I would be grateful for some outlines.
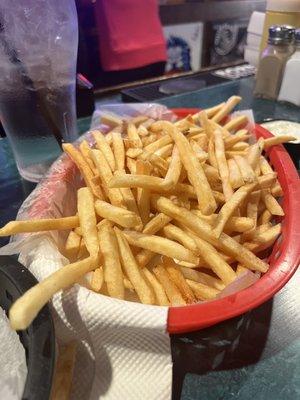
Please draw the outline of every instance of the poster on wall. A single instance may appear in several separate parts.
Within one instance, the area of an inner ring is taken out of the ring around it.
[[[203,34],[203,23],[189,23],[185,24],[182,24],[166,26],[163,28],[167,46],[167,53],[168,57],[166,65],[166,73],[196,71],[200,69],[201,65]]]
[[[247,34],[248,19],[241,19],[239,20],[230,20],[210,23],[206,25],[206,30],[210,39],[208,45],[209,61],[208,65],[217,65],[231,62],[243,59],[246,42]]]

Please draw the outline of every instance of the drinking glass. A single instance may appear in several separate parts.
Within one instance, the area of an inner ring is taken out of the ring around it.
[[[61,141],[73,141],[77,138],[76,125],[75,86],[76,76],[76,65],[78,41],[78,29],[76,8],[73,0],[0,0],[0,119],[11,145],[16,161],[18,169],[22,177],[30,181],[38,182],[61,151]]]

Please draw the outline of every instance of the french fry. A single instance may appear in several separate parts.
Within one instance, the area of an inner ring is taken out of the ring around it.
[[[223,206],[220,211],[215,222],[213,230],[214,234],[219,237],[225,226],[227,221],[238,208],[249,194],[252,192],[256,185],[255,183],[251,184],[245,185],[239,188]]]
[[[142,124],[138,126],[137,131],[138,134],[141,139],[142,137],[141,142],[142,140],[142,139],[150,134],[149,130]],[[143,142],[142,143],[143,145]]]
[[[143,233],[151,235],[156,233],[161,229],[168,223],[169,223],[171,219],[167,216],[163,215],[165,214],[160,213],[150,220],[144,228]],[[155,255],[155,253],[149,250],[142,249],[136,256],[136,259],[140,267],[145,267]]]
[[[231,197],[233,195],[233,191],[232,187],[230,183],[229,175],[229,171],[226,158],[225,155],[225,148],[221,130],[215,130],[214,133],[214,137],[215,151],[217,163],[218,168],[222,183],[223,191],[225,198],[227,202]]]
[[[160,230],[167,224],[171,221],[171,218],[162,213],[159,213],[151,219],[145,226],[143,230],[143,233],[146,234],[154,234],[158,232]]]
[[[199,250],[194,240],[182,230],[178,227],[172,224],[167,224],[169,225],[164,226],[163,231],[164,234],[168,239],[176,241],[183,245],[186,248],[192,251],[194,254],[199,255]]]
[[[104,198],[103,193],[100,186],[95,184],[93,180],[94,176],[94,174],[90,167],[81,154],[72,144],[68,143],[64,143],[62,146],[64,151],[66,152],[76,165],[82,175],[83,178],[87,186],[89,186],[95,196],[96,197],[103,200]]]
[[[273,138],[264,139],[263,144],[263,148],[266,149],[267,149],[272,146],[280,144],[285,143],[296,140],[297,138],[291,135],[278,135],[278,136],[271,137]]]
[[[143,270],[142,271],[150,285],[151,285],[158,303],[158,305],[163,306],[169,306],[170,304],[165,291],[163,287],[154,274],[151,273],[147,268],[143,268]]]
[[[205,173],[209,182],[213,183],[214,182],[220,182],[220,177],[218,169],[208,164],[204,163],[202,166]]]
[[[79,249],[81,238],[82,237],[78,235],[73,231],[71,230],[67,238],[65,245],[64,252],[65,256],[69,259],[70,262],[72,262],[76,259]]]
[[[216,202],[213,196],[212,191],[208,182],[205,174],[202,167],[194,153],[188,141],[181,132],[174,128],[171,124],[167,122],[163,122],[164,127],[175,142],[179,152],[181,160],[188,174],[188,177],[194,188],[196,192],[199,206],[201,210],[204,214],[211,214],[217,208]]]
[[[116,165],[116,169],[121,171],[125,169],[125,152],[123,140],[120,133],[115,131],[113,132],[112,133],[112,142],[114,157]]]
[[[243,179],[245,183],[251,183],[256,181],[257,179],[255,174],[252,168],[248,162],[246,158],[239,155],[234,155],[233,157],[236,163],[237,164]]]
[[[147,146],[153,143],[157,140],[157,135],[155,134],[151,134],[147,136],[142,138],[141,140],[143,144],[145,150],[146,146]]]
[[[124,230],[123,232],[126,238],[131,245],[155,252],[155,253],[175,258],[181,261],[185,261],[196,264],[198,261],[197,257],[189,250],[185,248],[181,245],[175,242],[165,238],[159,236],[151,235],[144,234],[132,231]]]
[[[248,119],[246,115],[238,115],[238,116],[231,118],[224,126],[224,128],[230,132],[235,130],[240,127],[245,125],[248,121]]]
[[[279,182],[278,181],[274,183],[271,188],[271,194],[275,197],[280,197],[284,195],[283,190]]]
[[[167,196],[172,195],[179,195],[184,194],[187,198],[196,199],[197,199],[197,197],[193,187],[191,185],[179,183],[176,185],[171,189],[165,190],[160,188],[162,187],[157,187],[152,190],[155,192],[163,193]],[[225,202],[225,198],[223,194],[223,193],[213,190],[212,191],[212,192],[216,202],[219,204],[223,204]],[[151,196],[151,201],[152,201],[155,196]]]
[[[85,140],[84,140],[80,143],[79,147],[80,151],[81,151],[82,155],[88,164],[90,168],[93,172],[95,175],[96,169],[95,165],[94,163],[90,156],[90,151],[91,149],[87,141]]]
[[[229,159],[227,161],[229,172],[229,177],[230,183],[233,189],[236,189],[244,185],[244,182],[240,171],[234,159]]]
[[[172,143],[172,139],[170,136],[166,135],[145,146],[144,149],[145,151],[153,153],[155,152],[159,149],[171,143]]]
[[[253,228],[254,227],[254,223],[252,218],[246,217],[239,217],[231,216],[226,223],[224,228],[226,232],[239,232],[241,233]]]
[[[254,170],[257,164],[258,165],[262,150],[263,150],[263,140],[261,137],[258,141],[251,146],[249,148],[247,154],[247,160],[250,165]]]
[[[281,232],[281,224],[279,223],[267,229],[262,231],[259,228],[263,227],[265,225],[261,225],[254,233],[252,238],[250,239],[254,242],[259,243],[267,243],[278,237]],[[268,226],[267,224],[266,227]]]
[[[253,221],[251,218],[245,217],[239,217],[231,216],[227,221],[224,228],[231,232],[233,231],[238,232],[243,232],[253,228]],[[209,216],[206,216],[202,214],[200,210],[192,210],[192,212],[203,220],[207,222],[208,224],[213,225],[215,224],[218,214],[213,214]]]
[[[233,96],[229,98],[219,111],[212,117],[212,121],[217,123],[223,120],[223,118],[227,116],[237,104],[241,101],[241,97],[237,96]]]
[[[210,165],[218,170],[218,164],[216,159],[215,150],[214,140],[213,136],[211,136],[208,142],[208,157]]]
[[[262,225],[267,223],[271,221],[272,217],[272,215],[268,209],[265,209],[261,214],[258,219],[258,225]]]
[[[140,300],[144,304],[155,304],[155,297],[154,293],[147,283],[139,267],[136,262],[129,245],[127,241],[122,233],[119,229],[115,227],[114,229],[116,234],[117,239],[123,268],[131,282]]]
[[[267,189],[271,187],[275,184],[277,178],[277,174],[273,172],[274,173],[271,173],[260,176],[257,178],[258,182],[259,185],[261,189]]]
[[[115,158],[110,146],[105,139],[104,135],[99,131],[93,131],[92,133],[95,140],[98,148],[103,154],[112,172],[115,170]]]
[[[135,289],[131,282],[130,281],[130,280],[125,277],[123,278],[124,288],[129,290],[131,291],[135,291]]]
[[[91,281],[91,286],[92,290],[99,293],[102,287],[104,280],[104,275],[102,266],[93,271]]]
[[[202,147],[202,149],[206,142],[206,146],[207,144],[207,136],[205,132],[204,134],[204,129],[199,127],[195,127],[193,128],[189,128],[187,134],[186,132],[186,136],[189,140],[192,139],[196,140],[201,147]]]
[[[109,203],[100,200],[96,200],[95,204],[95,208],[97,215],[108,220],[116,223],[126,228],[131,228],[135,227],[139,225],[141,221],[137,214],[131,211],[118,207],[114,206]]]
[[[146,161],[149,161],[153,166],[154,167],[158,168],[158,169],[163,177],[165,176],[169,167],[169,163],[163,158],[154,153],[150,153],[145,151],[143,151],[142,155],[144,156],[140,157],[139,158]]]
[[[222,233],[218,239],[215,236],[211,228],[207,223],[196,216],[191,212],[181,207],[174,205],[168,198],[160,197],[157,201],[157,207],[158,211],[162,212],[181,223],[189,229],[196,235],[212,244],[234,258],[248,268],[252,270],[256,270],[262,272],[266,272],[268,269],[268,265],[257,257],[250,251],[227,235]]]
[[[143,230],[143,233],[146,234],[152,235],[156,233],[172,220],[170,218],[162,213],[159,213],[147,223]],[[136,255],[136,259],[138,263],[141,268],[145,267],[155,255],[154,251],[143,249]]]
[[[284,212],[282,208],[278,202],[272,194],[266,189],[265,189],[261,191],[263,200],[267,209],[269,210],[272,215],[284,216]]]
[[[155,252],[146,249],[142,249],[141,251],[136,254],[136,260],[138,264],[141,268],[148,266],[149,262],[156,256]]]
[[[135,198],[130,188],[121,188],[119,189],[123,197],[125,205],[128,210],[133,212],[136,214],[140,221],[140,224],[135,229],[140,231],[141,229],[142,231],[142,222],[140,218],[139,211],[136,202]],[[126,173],[123,171],[116,171],[115,174],[115,176],[122,175]]]
[[[169,144],[164,146],[155,151],[154,154],[155,154],[163,158],[166,158],[172,154],[173,148],[174,147],[173,143],[171,143]]]
[[[109,183],[113,177],[113,175],[109,165],[103,153],[99,150],[92,150],[92,157],[96,165],[104,187],[106,188],[106,191],[111,203],[112,204],[119,207],[124,207],[124,202],[123,197],[119,189],[110,188]]]
[[[259,164],[256,164],[254,171],[256,176],[259,177],[261,176],[261,172]]]
[[[180,176],[182,168],[182,166],[179,154],[178,148],[175,145],[173,148],[171,162],[170,162],[168,170],[165,176],[165,182],[171,182],[174,186],[178,183]]]
[[[276,228],[271,227],[273,228],[269,228],[273,230],[271,232],[267,234],[268,238],[268,240],[264,240],[264,242],[263,243],[253,242],[246,242],[243,244],[245,248],[249,249],[249,250],[255,254],[257,254],[266,250],[273,246],[278,237],[280,233],[278,227],[275,225]]]
[[[222,102],[224,103],[221,103],[213,107],[205,109],[205,111],[207,115],[208,118],[212,118],[224,105],[226,103]]]
[[[260,202],[261,192],[259,191],[254,191],[256,192],[252,192],[249,196],[249,200],[247,204],[247,217],[253,220],[253,227],[245,232],[245,233],[243,237],[246,238],[255,230],[257,226],[258,208],[259,200]]]
[[[187,304],[191,304],[197,301],[192,291],[189,286],[186,282],[184,277],[180,269],[172,259],[168,258],[164,258],[163,260],[163,264],[165,267],[171,279],[182,295],[183,299],[185,300]]]
[[[231,267],[220,255],[214,247],[209,243],[192,233],[191,236],[195,242],[200,252],[201,256],[205,262],[209,265],[216,275],[223,281],[225,285],[227,285],[237,278],[235,273]]]
[[[233,150],[237,150],[236,147],[234,149],[233,146],[240,142],[242,142],[246,140],[252,136],[250,135],[248,135],[246,130],[242,130],[233,135],[231,135],[225,138],[224,141],[224,146],[226,150],[231,149]]]
[[[139,210],[139,214],[144,225],[149,221],[150,215],[150,193],[149,189],[143,188],[139,188],[137,192],[137,205]],[[150,173],[151,169],[149,164],[138,159],[137,164],[137,174],[146,175],[150,175]]]
[[[113,132],[117,132],[122,133],[123,128],[122,124],[121,126],[118,126],[109,131],[105,136],[105,139],[110,146],[112,145],[112,138]]]
[[[204,285],[212,287],[218,290],[222,290],[225,288],[225,284],[219,279],[205,273],[198,271],[194,269],[184,267],[180,267],[182,273],[185,278],[196,282],[204,284]]]
[[[158,280],[161,284],[162,285],[169,300],[172,306],[179,306],[186,305],[186,303],[181,294],[179,290],[175,285],[170,278],[170,276],[163,266],[159,265],[154,268],[153,267],[153,271]]]
[[[263,175],[272,173],[274,172],[272,168],[268,162],[265,157],[261,156],[259,160],[260,168]]]
[[[202,268],[200,267],[206,268],[210,268],[204,260],[200,256],[198,265],[185,263],[186,262],[177,262],[182,266],[184,266],[190,268]],[[194,233],[188,228],[183,224],[177,221],[176,222],[175,221],[176,225],[177,226],[192,238]],[[234,262],[234,258],[228,255],[223,253],[224,252],[219,251],[219,255],[221,256],[223,260],[229,264],[235,263]],[[236,239],[234,238],[233,238],[234,240]]]
[[[202,110],[198,115],[199,121],[201,125],[204,130],[204,131],[208,138],[210,138],[212,135],[212,127],[208,118],[208,116],[205,110]]]
[[[198,300],[204,301],[205,300],[211,300],[215,298],[219,293],[219,290],[195,281],[187,279],[186,281],[189,286],[190,286]]]
[[[9,315],[10,323],[13,330],[23,330],[28,328],[28,327],[41,309],[51,298],[55,293],[62,289],[65,289],[75,283],[84,275],[88,272],[94,270],[98,262],[98,259],[93,257],[87,257],[89,258],[69,264],[62,267],[42,281],[35,285],[16,300],[10,308]]]
[[[199,145],[196,141],[192,140],[190,142],[193,150],[200,163],[207,161],[208,157],[208,155]]]
[[[100,249],[103,256],[103,262],[104,280],[107,286],[107,289],[110,296],[121,299],[124,299],[124,286],[122,269],[121,267],[119,251],[117,239],[114,231],[108,221],[105,221],[99,228],[98,233],[99,237]]]
[[[125,174],[123,175],[117,175],[112,178],[109,182],[109,188],[122,188],[126,187],[133,188],[141,188],[156,191],[168,191],[173,186],[172,182],[166,182],[162,179],[154,176],[144,175]]]
[[[131,147],[140,148],[144,147],[143,146],[142,142],[137,132],[136,126],[132,123],[129,123],[127,129],[127,133],[129,141],[130,141]]]
[[[94,199],[92,193],[89,188],[83,187],[78,190],[77,195],[77,201],[78,215],[83,238],[87,249],[90,255],[96,257],[99,251],[99,245],[97,229],[97,222],[94,204]]]
[[[247,149],[245,150],[237,150],[229,149],[231,150],[226,150],[225,154],[227,159],[232,158],[236,156],[246,157],[247,155]]]
[[[200,218],[205,221],[210,225],[213,225],[215,223],[217,216],[217,214],[212,214],[208,216],[204,215],[199,209],[194,209],[190,211],[196,215]]]
[[[233,151],[243,151],[249,148],[249,144],[245,142],[239,142],[235,144],[231,147],[232,152]]]
[[[136,160],[129,158],[131,157],[126,157],[126,165],[131,174],[136,174]]]
[[[189,128],[194,126],[194,120],[190,121],[191,115],[188,115],[188,116],[182,119],[175,122],[174,125],[175,126],[182,131],[188,130]]]
[[[0,228],[0,236],[8,236],[20,233],[35,232],[54,230],[66,230],[73,229],[79,226],[79,220],[78,216],[70,216],[72,217],[67,217],[52,219],[27,220],[13,221],[8,222],[4,227]]]

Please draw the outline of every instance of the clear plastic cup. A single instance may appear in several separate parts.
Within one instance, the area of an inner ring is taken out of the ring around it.
[[[74,0],[11,0],[7,2],[1,2],[0,11],[0,118],[12,148],[20,174],[24,178],[31,181],[38,182],[61,151],[61,141],[73,141],[77,138],[76,125],[75,89],[78,36],[77,14]]]

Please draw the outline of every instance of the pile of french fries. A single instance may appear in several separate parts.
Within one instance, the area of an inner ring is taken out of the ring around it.
[[[282,224],[275,223],[273,217],[285,215],[277,199],[283,195],[277,176],[263,154],[263,150],[271,146],[295,139],[289,136],[280,136],[259,140],[253,144],[248,143],[251,133],[246,129],[247,117],[243,115],[227,118],[241,98],[234,95],[226,102],[202,111],[173,123],[161,120],[156,121],[143,115],[126,120],[110,115],[103,117],[102,122],[110,127],[110,131],[105,135],[98,131],[91,132],[96,144],[92,146],[84,139],[77,148],[71,144],[64,144],[64,150],[77,166],[86,185],[77,192],[77,215],[55,219],[10,222],[0,230],[0,236],[49,230],[68,230],[69,234],[65,244],[64,254],[71,262],[28,291],[13,304],[10,311],[11,326],[16,329],[26,329],[38,312],[56,292],[69,287],[91,271],[90,287],[94,291],[119,299],[136,300],[148,305],[179,306],[216,298],[223,289],[248,269],[264,273],[268,270],[268,264],[264,261],[265,251],[271,247],[280,233]]]

